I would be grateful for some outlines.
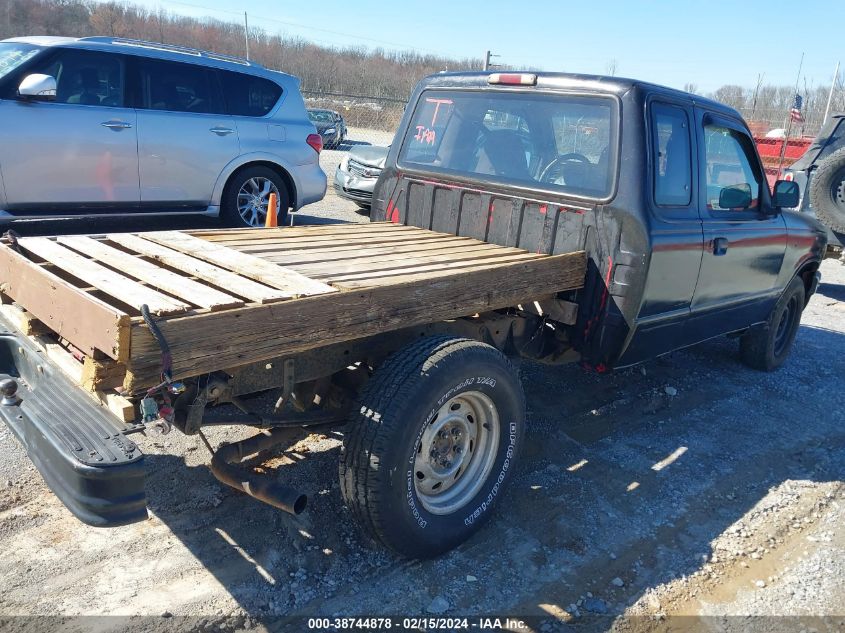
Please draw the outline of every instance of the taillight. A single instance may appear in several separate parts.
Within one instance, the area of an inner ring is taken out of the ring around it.
[[[537,81],[537,74],[519,73],[493,73],[488,76],[488,84],[513,85],[536,85]]]
[[[323,148],[323,142],[322,137],[318,134],[309,134],[306,140],[307,144],[309,145],[319,154]]]

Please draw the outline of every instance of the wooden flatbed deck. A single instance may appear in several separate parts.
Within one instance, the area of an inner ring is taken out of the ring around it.
[[[584,252],[549,256],[403,225],[372,223],[269,229],[170,231],[100,235],[19,238],[17,251],[7,244],[0,246],[0,292],[86,356],[87,386],[97,389],[120,387],[130,392],[157,384],[160,371],[160,349],[141,316],[141,305],[147,305],[172,348],[174,378],[190,377],[397,329],[465,316],[545,297],[582,286],[586,264]]]

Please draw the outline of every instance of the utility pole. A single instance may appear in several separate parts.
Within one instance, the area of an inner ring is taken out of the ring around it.
[[[249,42],[249,35],[248,18],[246,10],[244,13],[244,29],[245,41],[246,59],[248,60],[250,59]]]
[[[822,125],[826,124],[831,106],[832,98],[837,83],[840,66],[840,62],[837,62],[831,87],[824,114]]]
[[[495,57],[500,57],[500,55],[492,54],[490,50],[487,50],[486,53],[483,66],[483,70],[486,71],[490,70],[493,66],[499,66],[496,64],[492,64],[491,59]]]

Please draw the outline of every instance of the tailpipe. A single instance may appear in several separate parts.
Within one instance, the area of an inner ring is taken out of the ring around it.
[[[291,429],[280,428],[258,434],[248,439],[220,447],[213,455],[210,467],[212,473],[218,481],[247,494],[263,502],[292,514],[299,515],[305,510],[308,496],[295,489],[272,480],[271,475],[248,473],[237,466],[246,458],[283,443],[291,437]]]

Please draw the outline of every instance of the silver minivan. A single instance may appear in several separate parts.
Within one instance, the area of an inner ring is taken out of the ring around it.
[[[279,224],[283,223],[288,212],[324,198],[327,178],[318,163],[323,141],[309,121],[297,78],[270,70],[244,59],[167,45],[106,37],[80,38],[30,37],[0,41],[0,224],[23,218],[192,213],[219,217],[231,225],[263,226],[271,193],[277,193]]]

